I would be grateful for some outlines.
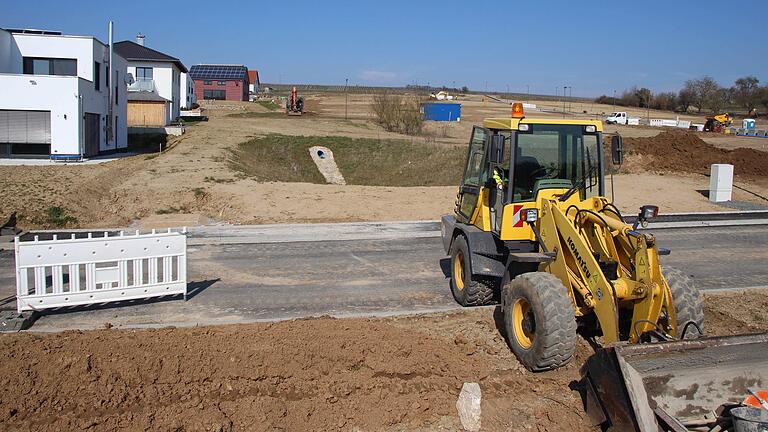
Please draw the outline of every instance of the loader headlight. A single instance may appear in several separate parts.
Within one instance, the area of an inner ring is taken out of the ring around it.
[[[640,209],[637,220],[633,225],[633,229],[637,229],[638,225],[645,227],[644,228],[648,226],[648,220],[658,216],[658,212],[659,210],[658,206],[648,205],[643,205]]]
[[[647,220],[658,216],[658,210],[659,210],[658,206],[646,205],[645,205],[641,207],[640,212],[640,219],[642,219]]]
[[[525,221],[529,223],[537,222],[538,218],[538,209],[526,209],[525,212]]]
[[[595,133],[596,131],[596,127],[593,125],[587,125],[585,128],[585,132],[588,133]]]
[[[530,129],[528,124],[519,124],[518,126],[518,130],[521,131],[529,131],[529,129]]]

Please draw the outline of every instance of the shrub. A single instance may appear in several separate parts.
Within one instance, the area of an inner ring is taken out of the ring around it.
[[[403,96],[386,93],[382,93],[374,96],[373,103],[373,111],[377,122],[386,130],[392,132],[398,132],[410,135],[417,135],[421,132],[423,125],[423,117],[420,111],[420,100],[415,97],[404,98]]]
[[[54,226],[61,227],[65,226],[70,223],[76,223],[77,219],[74,217],[67,214],[65,209],[61,207],[55,206],[53,207],[49,207],[46,212],[47,216],[47,224]]]

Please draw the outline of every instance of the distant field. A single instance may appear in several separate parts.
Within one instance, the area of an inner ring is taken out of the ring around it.
[[[229,165],[235,170],[258,181],[326,183],[308,153],[311,146],[324,146],[330,148],[347,184],[371,186],[449,186],[458,185],[467,149],[461,148],[390,139],[355,138],[332,136],[288,136],[277,134],[271,134],[236,145],[230,152]]]

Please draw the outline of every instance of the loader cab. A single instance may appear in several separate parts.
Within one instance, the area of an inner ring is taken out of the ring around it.
[[[540,197],[564,192],[576,185],[579,189],[573,194],[581,200],[604,194],[602,139],[602,123],[598,121],[513,118],[485,119],[483,126],[475,126],[472,133],[467,161],[458,196],[456,212],[458,221],[476,226],[485,231],[492,231],[500,235],[505,231],[502,240],[527,238],[531,236],[520,217],[521,211],[526,208],[536,208]],[[514,228],[524,228],[516,233]]]

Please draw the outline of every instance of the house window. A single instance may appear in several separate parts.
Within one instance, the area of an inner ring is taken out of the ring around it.
[[[211,85],[212,83],[212,81],[208,80],[204,80],[203,83],[205,85]]]
[[[23,59],[23,74],[44,75],[77,76],[77,59],[71,59],[47,58],[25,57]]]
[[[99,62],[94,62],[94,86],[96,91],[100,91],[101,89],[101,71],[100,66],[101,66]]]
[[[224,86],[226,85],[226,81],[219,81],[216,83],[220,86]]]
[[[153,78],[153,68],[151,67],[136,67],[136,70],[137,80],[152,80]]]
[[[205,99],[212,100],[210,99],[217,100],[225,100],[226,98],[226,91],[224,90],[204,90],[204,93],[203,98]]]

